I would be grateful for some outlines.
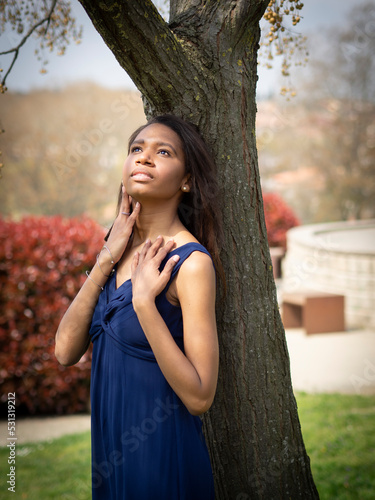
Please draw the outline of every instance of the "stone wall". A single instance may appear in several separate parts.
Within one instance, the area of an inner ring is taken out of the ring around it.
[[[375,327],[375,220],[342,222],[302,226],[291,229],[287,235],[287,251],[283,264],[283,289],[287,292],[310,289],[325,292],[341,294],[345,296],[345,320],[348,328],[367,327]]]

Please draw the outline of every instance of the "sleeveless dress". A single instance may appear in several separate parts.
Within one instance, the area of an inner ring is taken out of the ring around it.
[[[129,279],[116,289],[116,271],[108,280],[100,296],[93,315],[90,331],[93,346],[91,384],[92,481],[92,500],[214,500],[214,489],[212,471],[199,417],[191,415],[166,380],[160,369],[132,306],[132,283]],[[185,260],[196,250],[210,255],[203,246],[197,243],[188,243],[170,252],[160,266],[160,271],[171,256],[177,254],[181,257],[174,268],[169,282],[163,291],[156,299],[156,305],[178,346],[183,352],[183,329],[181,308],[173,305],[166,299],[166,293],[172,280]]]

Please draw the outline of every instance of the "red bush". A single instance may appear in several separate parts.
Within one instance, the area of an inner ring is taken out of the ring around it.
[[[265,218],[267,231],[268,241],[270,247],[279,246],[286,248],[286,232],[293,227],[299,225],[300,223],[290,207],[286,204],[280,196],[274,193],[263,193],[263,198]]]
[[[19,222],[0,219],[0,366],[1,402],[6,403],[8,392],[15,392],[18,407],[30,413],[72,413],[86,410],[89,399],[91,349],[87,353],[75,367],[61,367],[54,356],[54,337],[59,323],[64,313],[86,278],[84,272],[94,264],[96,255],[103,243],[104,232],[100,226],[86,217],[71,219],[58,217],[26,217]]]

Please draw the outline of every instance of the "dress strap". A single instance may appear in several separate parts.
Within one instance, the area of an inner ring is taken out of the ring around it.
[[[206,248],[202,245],[198,243],[194,242],[189,242],[171,251],[162,262],[159,269],[162,271],[167,261],[174,255],[179,255],[180,259],[173,268],[170,279],[167,285],[163,291],[165,293],[178,272],[180,268],[187,258],[195,251],[199,251],[208,255],[212,258],[212,257]]]

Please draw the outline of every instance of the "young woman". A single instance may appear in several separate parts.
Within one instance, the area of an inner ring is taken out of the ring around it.
[[[163,115],[153,119],[136,131],[130,139],[128,156],[124,164],[117,216],[87,280],[61,321],[56,337],[56,357],[62,365],[71,365],[77,363],[92,340],[93,346],[91,389],[92,423],[92,491],[94,500],[209,500],[214,498],[213,478],[208,454],[202,433],[199,415],[208,410],[214,399],[218,373],[218,346],[215,315],[215,269],[220,270],[218,247],[220,227],[214,164],[206,146],[195,127],[172,115]]]

